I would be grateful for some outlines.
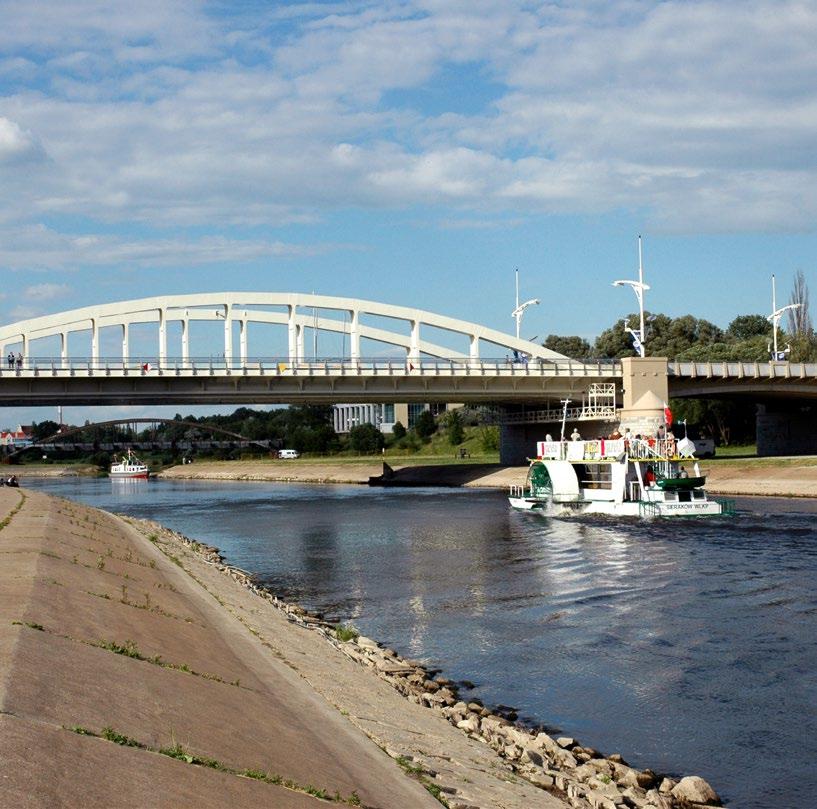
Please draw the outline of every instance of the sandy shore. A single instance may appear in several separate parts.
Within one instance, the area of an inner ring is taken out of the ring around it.
[[[817,497],[817,462],[810,458],[763,459],[700,461],[702,470],[707,476],[707,488],[712,494],[759,496]],[[173,467],[161,473],[161,477],[180,479],[235,480],[257,480],[299,482],[367,484],[370,477],[381,475],[383,467],[381,462],[316,462],[298,461],[204,461],[189,465]],[[527,470],[525,466],[508,467],[497,464],[438,464],[404,466],[394,463],[393,485],[458,486],[505,489],[511,484],[524,482]]]

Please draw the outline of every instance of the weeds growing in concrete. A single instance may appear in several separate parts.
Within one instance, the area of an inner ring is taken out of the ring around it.
[[[356,640],[360,635],[359,631],[350,623],[344,623],[335,628],[335,634],[337,639],[342,642],[346,642]]]
[[[301,785],[289,779],[257,769],[239,769],[233,768],[213,758],[189,753],[182,745],[174,741],[170,747],[154,748],[119,732],[109,726],[104,727],[99,733],[81,726],[63,726],[68,730],[78,735],[99,738],[123,746],[133,747],[148,752],[166,756],[191,765],[205,767],[236,776],[249,778],[330,801],[351,806],[361,806],[361,801],[357,791],[352,792],[349,798],[343,798],[337,791],[333,796],[321,788],[310,785]]]
[[[38,623],[31,622],[11,621],[12,625],[25,626],[32,629],[40,631],[45,631],[44,626]]]

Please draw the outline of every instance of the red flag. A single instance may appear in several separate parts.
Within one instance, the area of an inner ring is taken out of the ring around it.
[[[142,364],[142,368],[143,372],[148,372],[152,370],[152,366],[148,363],[144,363],[146,364]]]
[[[412,363],[410,361],[408,364],[409,370],[410,372],[414,370],[414,367]]]
[[[664,402],[664,412],[665,420],[667,427],[671,427],[673,422],[673,416],[672,412],[670,408],[666,402]]]

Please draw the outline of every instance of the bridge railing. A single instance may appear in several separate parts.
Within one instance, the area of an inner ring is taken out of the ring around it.
[[[621,363],[615,360],[574,361],[570,360],[551,361],[538,358],[527,360],[515,360],[507,358],[483,359],[423,359],[369,358],[363,359],[333,358],[293,361],[286,357],[252,357],[229,360],[219,356],[184,358],[173,357],[140,356],[124,363],[121,357],[73,357],[66,359],[58,357],[29,357],[13,364],[4,361],[0,365],[0,378],[19,376],[168,376],[227,375],[236,374],[258,376],[337,376],[350,375],[449,376],[474,375],[507,376],[567,376],[612,377],[621,375]]]
[[[713,362],[673,361],[668,363],[668,371],[670,376],[690,378],[708,378],[753,379],[766,378],[773,379],[804,378],[817,376],[817,363],[765,362],[733,362],[729,361]]]

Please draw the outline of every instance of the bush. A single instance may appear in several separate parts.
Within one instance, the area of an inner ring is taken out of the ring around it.
[[[392,433],[394,437],[398,441],[406,436],[407,432],[405,426],[399,421],[397,421],[393,424]]]
[[[448,413],[447,427],[448,441],[453,446],[458,446],[464,441],[464,429],[462,417],[459,412],[455,410]]]
[[[369,423],[355,426],[350,431],[349,437],[351,448],[355,451],[364,454],[371,454],[382,450],[385,440],[383,435],[378,428]]]
[[[417,418],[414,427],[416,434],[422,439],[430,438],[436,431],[437,427],[435,419],[430,410],[424,410]]]
[[[485,426],[480,429],[480,437],[483,451],[487,452],[498,451],[499,447],[499,428],[495,426]]]

